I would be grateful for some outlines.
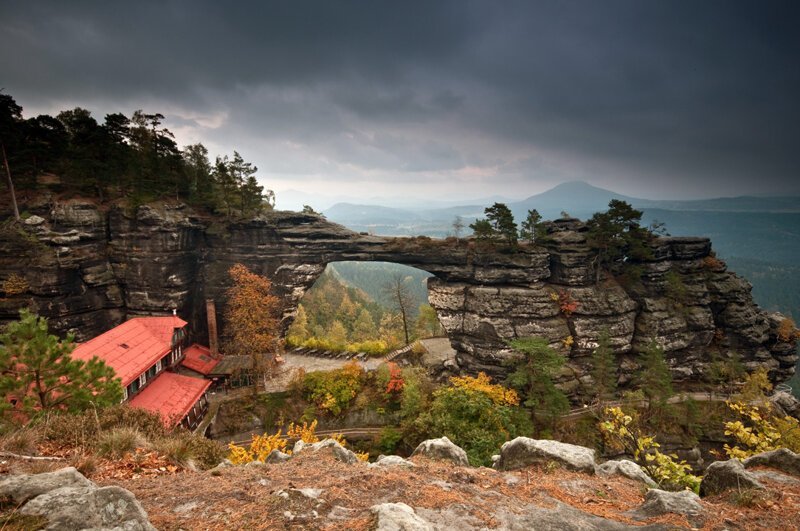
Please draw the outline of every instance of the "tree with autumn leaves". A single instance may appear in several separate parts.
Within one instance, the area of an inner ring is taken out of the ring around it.
[[[252,361],[251,368],[258,388],[258,382],[265,383],[266,379],[275,363],[275,358],[281,347],[280,332],[280,299],[272,293],[272,282],[267,278],[252,272],[243,264],[236,264],[228,270],[233,284],[227,291],[227,307],[224,313],[228,338],[226,346],[226,353],[232,355],[249,355]]]

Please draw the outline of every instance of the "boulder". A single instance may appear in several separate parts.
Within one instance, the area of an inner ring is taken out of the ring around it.
[[[287,461],[291,459],[291,455],[285,453],[279,450],[275,449],[265,458],[265,463],[281,463]]]
[[[495,462],[494,467],[500,470],[512,470],[526,467],[533,464],[546,464],[550,462],[558,463],[568,469],[593,474],[596,467],[594,450],[580,446],[549,440],[539,440],[522,437],[517,438],[502,445],[499,459]]]
[[[466,452],[462,448],[452,443],[446,436],[436,439],[431,439],[421,442],[417,447],[412,454],[413,457],[418,455],[433,459],[444,460],[450,461],[457,465],[464,466],[470,466]]]
[[[301,440],[297,441],[293,449],[293,454],[298,454],[307,451],[317,452],[323,449],[330,448],[335,459],[348,464],[354,464],[359,461],[355,453],[345,448],[337,441],[333,439],[326,439],[315,443],[306,443]]]
[[[62,487],[92,487],[92,483],[73,467],[68,467],[52,472],[29,475],[28,474],[9,476],[0,479],[0,497],[11,497],[15,503],[21,504],[40,495]]]
[[[369,509],[376,518],[376,531],[433,531],[433,526],[428,522],[417,515],[411,507],[404,503],[385,503],[373,506]]]
[[[615,475],[621,475],[628,478],[640,481],[650,487],[654,489],[657,485],[647,474],[640,465],[628,460],[612,460],[603,463],[597,467],[597,474],[605,477],[609,477]]]
[[[68,531],[82,529],[124,529],[128,531],[156,531],[148,521],[147,514],[131,492],[119,487],[113,486],[98,488],[92,483],[90,486],[79,486],[58,488],[35,497],[20,509],[21,514],[44,516],[48,522],[47,530]]]
[[[756,478],[755,476],[747,471],[739,460],[735,459],[731,459],[726,461],[718,461],[711,464],[706,470],[700,486],[700,492],[702,496],[714,495],[730,489],[763,489],[764,487]]]
[[[632,517],[642,520],[671,513],[687,516],[693,525],[701,525],[703,510],[699,496],[693,492],[687,491],[672,492],[656,489],[651,489],[646,494],[644,503],[638,508],[628,513]]]
[[[779,449],[762,453],[749,457],[743,461],[743,466],[746,468],[757,466],[764,466],[776,469],[783,472],[797,476],[800,476],[800,455],[786,448]]]
[[[414,463],[399,456],[393,455],[386,456],[381,454],[374,463],[368,464],[369,468],[390,467],[398,466],[403,467],[413,467],[417,466]]]

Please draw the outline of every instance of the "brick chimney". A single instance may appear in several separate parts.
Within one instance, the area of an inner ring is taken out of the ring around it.
[[[215,358],[219,358],[217,321],[216,314],[215,303],[213,299],[206,299],[207,320],[209,339],[209,348],[211,356]]]

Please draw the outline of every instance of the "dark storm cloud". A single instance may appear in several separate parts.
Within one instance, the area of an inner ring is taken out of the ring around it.
[[[800,87],[798,11],[795,1],[743,2],[622,0],[610,2],[238,2],[231,6],[221,2],[4,2],[0,8],[0,84],[26,106],[45,109],[63,102],[105,102],[120,110],[163,104],[172,122],[227,150],[240,146],[267,173],[381,181],[451,179],[470,173],[470,187],[497,190],[577,177],[635,194],[683,196],[694,194],[719,195],[753,192],[800,192]]]

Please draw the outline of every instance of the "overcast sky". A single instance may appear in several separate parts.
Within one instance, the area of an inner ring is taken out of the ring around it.
[[[25,117],[81,106],[90,109],[100,122],[107,112],[160,111],[181,145],[202,141],[214,155],[237,151],[258,166],[261,183],[279,192],[289,189],[362,201],[373,196],[460,199],[498,194],[521,199],[564,181],[582,180],[632,196],[664,198],[800,193],[800,1],[673,0],[484,2],[452,1],[275,2],[163,1],[110,2],[4,0],[0,2],[0,85],[24,107]]]

